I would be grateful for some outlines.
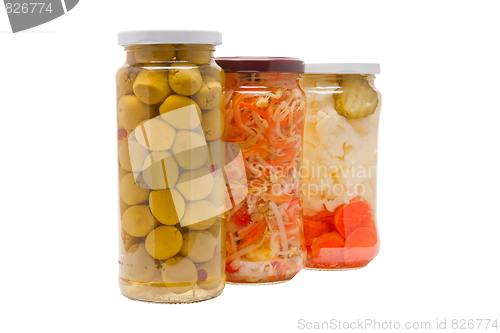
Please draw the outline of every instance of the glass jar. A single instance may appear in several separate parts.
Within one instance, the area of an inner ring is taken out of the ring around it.
[[[226,221],[226,269],[227,281],[233,283],[276,283],[290,280],[303,268],[305,261],[305,251],[302,227],[302,205],[299,195],[300,184],[299,169],[302,151],[302,140],[305,112],[305,96],[298,84],[299,75],[303,72],[303,62],[295,58],[259,57],[236,57],[232,58],[215,58],[226,73],[225,102],[226,142],[234,144],[243,157],[242,180],[239,193],[234,185],[232,191],[233,198],[238,198],[228,213]]]
[[[126,62],[116,73],[117,95],[119,203],[119,287],[123,295],[134,300],[175,303],[195,302],[216,297],[223,291],[225,276],[225,250],[223,240],[224,215],[218,204],[222,192],[217,189],[226,184],[214,164],[221,165],[216,149],[223,138],[224,126],[222,107],[222,71],[213,58],[214,47],[222,42],[220,33],[208,31],[130,31],[119,33],[119,44],[125,46]]]
[[[307,249],[307,268],[318,269],[349,269],[365,267],[379,252],[379,240],[376,220],[376,182],[378,126],[380,111],[380,94],[374,84],[375,74],[379,73],[379,64],[306,64],[305,74],[300,78],[300,84],[307,97],[307,112],[304,136],[304,154],[301,168],[305,241]]]

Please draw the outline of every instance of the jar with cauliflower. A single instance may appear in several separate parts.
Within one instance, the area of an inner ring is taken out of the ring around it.
[[[217,156],[222,144],[224,128],[222,101],[223,72],[213,59],[214,46],[220,44],[220,33],[209,31],[131,31],[119,33],[119,44],[125,46],[126,62],[116,73],[117,95],[118,162],[120,210],[119,219],[119,286],[122,294],[130,299],[166,303],[191,303],[216,297],[223,291],[225,278],[223,231],[224,221],[224,180],[220,169],[223,163]]]
[[[305,74],[300,78],[300,84],[306,95],[307,102],[303,149],[304,153],[301,167],[304,229],[307,256],[306,269],[335,270],[360,268],[366,266],[379,252],[379,237],[376,220],[376,182],[378,125],[380,112],[380,94],[374,84],[375,74],[379,73],[379,64],[343,64],[324,63],[320,64],[306,64]]]

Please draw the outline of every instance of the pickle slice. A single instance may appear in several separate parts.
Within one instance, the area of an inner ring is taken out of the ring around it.
[[[336,97],[335,105],[337,112],[341,115],[351,118],[361,118],[373,114],[378,105],[379,101],[377,92],[370,86],[367,80],[359,76],[353,77],[344,77],[341,81],[341,88],[342,92]]]

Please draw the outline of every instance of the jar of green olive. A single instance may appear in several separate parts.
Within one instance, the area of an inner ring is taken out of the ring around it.
[[[222,86],[224,75],[212,56],[216,45],[221,44],[221,33],[212,31],[129,31],[119,33],[118,42],[125,48],[126,60],[116,73],[117,103],[119,206],[119,286],[122,294],[130,299],[155,302],[184,303],[200,301],[216,297],[223,291],[225,279],[224,223],[223,194],[225,188],[224,177],[220,170],[222,162],[216,148],[223,138],[224,131]]]

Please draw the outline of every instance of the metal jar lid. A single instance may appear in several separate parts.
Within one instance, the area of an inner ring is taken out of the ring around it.
[[[280,73],[304,73],[304,63],[301,59],[289,57],[244,57],[219,57],[215,58],[218,65],[223,68],[226,73],[246,73],[257,72]]]

